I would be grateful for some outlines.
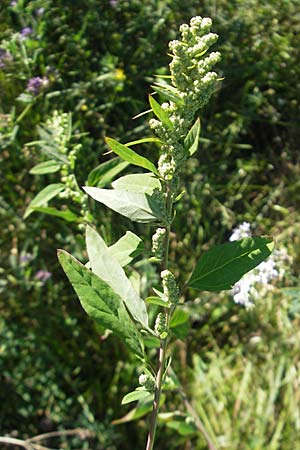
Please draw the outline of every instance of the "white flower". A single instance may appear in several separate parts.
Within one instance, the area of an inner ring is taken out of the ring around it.
[[[244,221],[244,222],[235,228],[234,227],[233,232],[229,239],[230,241],[234,241],[251,236],[251,227],[250,223]]]
[[[247,309],[251,309],[254,305],[253,300],[257,297],[258,293],[254,287],[255,281],[256,283],[255,275],[253,271],[251,271],[240,279],[234,286],[232,290],[232,294],[234,302],[242,305]]]
[[[260,263],[255,270],[259,272],[257,273],[256,277],[256,281],[263,284],[267,284],[272,280],[278,277],[279,276],[279,272],[276,268],[276,264],[275,260],[271,257],[270,256],[267,260]]]
[[[259,296],[259,289],[263,286],[264,290],[269,290],[273,288],[271,282],[275,279],[280,279],[285,275],[284,263],[289,259],[285,248],[277,250],[275,250],[271,256],[267,260],[263,261],[255,268],[243,276],[233,287],[231,293],[235,302],[242,305],[247,309],[254,308],[254,302]],[[251,226],[249,222],[244,222],[232,230],[233,232],[229,239],[231,241],[237,240],[251,236]]]

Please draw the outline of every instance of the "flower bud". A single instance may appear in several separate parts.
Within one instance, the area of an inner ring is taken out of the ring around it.
[[[154,392],[155,386],[155,381],[153,377],[149,374],[144,373],[139,376],[139,384],[143,387],[148,391],[150,392]]]

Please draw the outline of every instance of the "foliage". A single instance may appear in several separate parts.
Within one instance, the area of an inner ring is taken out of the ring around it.
[[[102,1],[3,0],[0,7],[0,175],[2,180],[0,197],[1,233],[0,287],[1,329],[1,380],[3,384],[0,413],[2,433],[19,432],[19,436],[78,425],[93,428],[90,411],[100,429],[98,443],[91,443],[92,448],[130,448],[144,446],[144,421],[110,428],[110,421],[125,414],[128,409],[119,407],[122,397],[137,385],[133,382],[137,375],[123,346],[112,336],[102,335],[100,343],[97,332],[83,316],[58,268],[54,248],[66,248],[80,260],[85,250],[80,225],[84,216],[80,202],[56,196],[23,221],[23,214],[34,197],[49,184],[66,183],[61,177],[74,175],[78,186],[85,185],[104,188],[127,167],[127,163],[103,154],[106,150],[103,137],[109,135],[122,142],[136,141],[147,133],[146,114],[132,122],[131,117],[149,108],[146,92],[150,83],[159,95],[173,95],[155,82],[154,74],[165,75],[168,62],[166,43],[173,38],[179,25],[195,15],[214,17],[214,29],[221,36],[217,47],[223,54],[219,65],[225,78],[201,118],[200,150],[189,159],[184,170],[183,202],[178,203],[174,226],[178,232],[172,241],[169,258],[179,264],[175,274],[182,283],[193,270],[194,256],[226,240],[233,226],[247,220],[258,234],[276,235],[278,244],[286,247],[294,263],[282,282],[290,287],[297,286],[299,271],[299,161],[298,154],[299,130],[296,120],[299,103],[299,73],[298,56],[300,23],[297,0],[195,1]],[[253,409],[258,390],[266,386],[257,365],[270,349],[276,349],[276,341],[291,345],[284,356],[286,370],[298,374],[296,346],[292,336],[297,336],[299,299],[293,290],[280,301],[275,299],[272,307],[261,301],[259,316],[244,313],[225,296],[220,305],[213,294],[201,294],[193,304],[188,291],[185,312],[190,318],[175,329],[178,337],[192,333],[188,354],[182,350],[182,343],[178,341],[183,386],[187,386],[193,353],[201,354],[202,360],[213,345],[220,365],[235,348],[238,355],[252,336],[254,323],[263,337],[265,347],[257,346],[252,361],[257,387],[253,386]],[[66,146],[67,156],[77,145],[75,165],[66,175],[58,171],[40,175],[28,173],[37,165],[51,159],[39,144],[25,145],[42,139],[39,133],[56,115],[72,115],[72,137]],[[124,235],[129,223],[98,204],[97,211],[87,208],[105,241],[111,245]],[[140,259],[130,273],[137,280],[136,271],[143,269],[147,274],[139,282],[143,297],[158,280],[150,264]],[[157,448],[165,448],[166,435],[169,448],[184,448],[182,438],[171,429],[163,427],[163,432],[158,431]],[[291,426],[284,424],[282,434],[292,439],[280,443],[282,450],[289,450],[298,439]],[[294,396],[285,396],[284,408],[293,418],[298,410]],[[131,224],[129,229],[149,241],[150,233],[144,224]],[[152,156],[157,143],[146,142],[137,149],[141,156]],[[232,387],[241,380],[242,364],[236,366],[237,376],[232,373]],[[172,393],[168,397],[169,408],[176,409],[180,403]],[[34,31],[21,41],[17,37],[26,26]],[[46,377],[44,388],[30,388]],[[204,442],[193,439],[193,447],[202,448]],[[284,321],[275,320],[285,311],[289,311]],[[281,409],[281,398],[276,396],[276,409]],[[290,335],[281,334],[283,322]],[[73,448],[79,448],[84,443],[76,441]],[[266,333],[270,322],[274,332]],[[63,444],[67,449],[70,442],[66,438]],[[66,383],[63,373],[71,376]],[[65,398],[71,403],[66,410]],[[213,356],[209,365],[214,370]],[[45,280],[47,271],[53,276]],[[218,422],[226,416],[218,414]],[[248,407],[242,402],[242,412]]]
[[[239,314],[239,322],[229,321],[227,331],[224,320],[222,334],[224,339],[227,334],[228,345],[220,347],[220,337],[209,336],[209,348],[199,356],[194,353],[193,360],[193,380],[190,387],[193,393],[193,401],[201,419],[206,425],[218,448],[251,449],[269,448],[274,449],[293,447],[298,442],[299,416],[296,406],[299,377],[299,364],[296,347],[295,329],[299,320],[299,315],[295,316],[291,314],[290,299],[282,289],[258,302],[256,308],[249,314]],[[206,448],[204,443],[199,440],[195,445],[198,449]],[[244,346],[234,344],[238,339]]]
[[[172,343],[172,331],[188,318],[184,315],[180,320],[181,295],[177,280],[169,269],[169,257],[170,235],[175,210],[173,204],[177,202],[180,189],[180,176],[185,161],[194,153],[199,141],[199,120],[193,123],[195,114],[209,101],[218,80],[216,72],[210,71],[220,58],[220,53],[213,52],[206,56],[209,48],[217,39],[217,35],[210,32],[212,19],[195,16],[190,21],[190,25],[185,24],[180,27],[181,40],[174,40],[169,43],[172,59],[170,66],[171,84],[166,84],[163,93],[172,91],[172,97],[167,93],[168,101],[161,104],[149,96],[151,110],[157,119],[151,119],[149,124],[159,138],[160,152],[157,167],[150,161],[114,139],[107,137],[106,141],[113,152],[129,163],[151,171],[147,177],[154,179],[146,188],[146,194],[137,192],[140,188],[135,182],[137,175],[129,180],[129,175],[123,189],[118,179],[113,183],[118,189],[83,188],[94,199],[133,221],[144,223],[155,222],[161,225],[152,236],[153,254],[160,266],[160,285],[162,302],[155,301],[155,321],[151,328],[144,301],[135,290],[118,261],[114,259],[101,236],[87,225],[86,232],[86,244],[89,261],[87,268],[65,251],[59,250],[58,258],[86,313],[104,328],[108,329],[121,338],[128,348],[142,363],[138,387],[123,398],[122,404],[147,401],[151,397],[153,402],[146,449],[153,450],[162,393],[168,390],[167,378],[171,367],[169,348]],[[247,238],[213,247],[200,258],[186,285],[202,291],[215,291],[230,290],[235,282],[269,256],[275,246],[271,238]],[[143,348],[153,336],[157,344],[157,366]],[[190,428],[197,430],[192,423],[179,424],[179,434],[187,434]],[[212,444],[205,434],[208,445],[212,449]],[[152,300],[149,309],[151,313]]]

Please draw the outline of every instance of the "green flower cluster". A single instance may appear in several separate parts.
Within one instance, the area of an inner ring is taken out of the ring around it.
[[[165,296],[169,303],[174,305],[178,303],[179,299],[179,289],[177,285],[176,280],[173,274],[169,270],[165,270],[161,272],[162,283],[163,287],[163,292]]]
[[[167,315],[167,314],[162,312],[157,315],[155,323],[155,331],[157,335],[158,335],[160,339],[166,339],[166,338],[168,334]]]
[[[154,392],[155,386],[155,381],[152,375],[145,373],[144,373],[139,376],[139,384],[148,391],[150,392]]]
[[[69,133],[70,122],[70,118],[69,114],[60,112],[55,110],[52,116],[46,121],[45,128],[51,135],[53,143],[58,151],[63,154],[66,154],[68,150],[68,142],[70,138]]]
[[[70,200],[80,204],[81,209],[80,210],[83,222],[90,222],[92,217],[88,210],[87,200],[87,196],[79,187],[74,173],[77,156],[78,153],[81,148],[81,144],[73,145],[70,150],[71,127],[72,129],[70,115],[66,113],[62,113],[58,111],[54,111],[52,117],[47,120],[43,133],[51,137],[51,146],[56,153],[64,155],[66,162],[61,165],[60,172],[61,182],[65,185],[65,189],[58,195],[62,199],[70,199]]]
[[[152,251],[155,257],[160,260],[163,258],[164,252],[164,242],[166,233],[166,229],[164,228],[157,228],[155,233],[152,237]]]
[[[69,150],[70,130],[70,118],[69,114],[56,111],[54,111],[53,116],[47,120],[45,130],[51,135],[53,148],[59,153],[64,155],[68,161],[62,165],[60,170],[61,180],[65,185],[65,190],[60,195],[61,198],[69,198],[74,201],[82,203],[81,193],[78,186],[74,172],[77,154],[81,146],[79,145],[74,146],[71,150]]]
[[[169,92],[171,100],[162,104],[162,108],[171,122],[167,124],[157,119],[151,119],[149,125],[163,142],[158,167],[161,176],[166,180],[171,180],[176,172],[178,172],[189,155],[189,151],[185,147],[182,141],[191,126],[195,113],[208,102],[215,89],[218,79],[218,74],[210,70],[220,59],[220,53],[212,52],[209,56],[204,57],[210,46],[216,42],[218,35],[209,32],[212,25],[211,19],[198,16],[191,19],[190,26],[186,24],[181,25],[180,29],[182,40],[174,40],[169,43],[169,47],[172,53],[172,60],[170,67],[172,85],[158,85]]]

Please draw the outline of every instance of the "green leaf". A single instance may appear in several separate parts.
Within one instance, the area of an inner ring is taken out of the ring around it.
[[[189,321],[188,321],[176,326],[171,327],[172,331],[172,332],[176,338],[183,340],[187,339],[186,338],[189,334],[190,330],[190,326]]]
[[[71,211],[67,209],[62,211],[52,207],[32,207],[32,210],[38,212],[55,216],[63,219],[69,222],[73,222],[77,220],[78,220],[78,216],[77,216]]]
[[[68,253],[62,250],[58,250],[58,258],[68,278],[79,298],[82,306],[90,317],[102,326],[111,330],[118,336],[119,336],[132,352],[140,358],[144,360],[144,353],[140,334],[134,325],[120,297],[105,281],[101,279]]]
[[[103,204],[122,215],[129,218],[133,221],[144,223],[162,220],[162,215],[160,205],[148,195],[146,194],[117,190],[101,189],[93,187],[84,186],[83,188],[87,194],[97,201]]]
[[[159,138],[153,137],[146,137],[148,138],[143,138],[138,140],[132,141],[125,144],[123,144],[127,147],[129,147],[143,143],[146,143],[153,142],[161,144],[162,142]]]
[[[66,132],[66,142],[69,142],[71,138],[72,134],[72,115],[69,111],[68,116],[68,122]]]
[[[58,160],[62,161],[67,164],[69,163],[67,156],[63,154],[58,144],[55,140],[55,135],[54,131],[42,126],[37,126],[38,133],[41,139],[39,141],[31,142],[31,145],[36,144],[40,146],[42,152],[51,157]]]
[[[165,423],[173,421],[179,421],[181,422],[185,420],[186,416],[185,414],[178,410],[175,410],[171,412],[159,412],[158,416],[159,420],[163,423]],[[174,373],[170,373],[169,376],[176,377],[176,380],[178,380],[175,374]],[[178,387],[180,387],[180,383],[178,383]]]
[[[280,290],[283,295],[287,295],[287,296],[292,298],[293,299],[300,299],[300,288],[299,286],[297,287],[291,287],[283,288]]]
[[[47,142],[43,141],[39,140],[41,141],[34,141],[26,143],[27,148],[28,147],[32,147],[38,145],[43,153],[47,156],[61,162],[62,164],[66,164],[70,165],[70,162],[66,156],[55,149],[56,148],[54,144],[53,145],[53,146],[47,144]]]
[[[143,249],[142,240],[138,236],[128,230],[125,235],[120,238],[116,243],[109,247],[109,251],[112,256],[117,259],[121,266],[123,267],[130,263]]]
[[[167,302],[168,301],[166,295],[162,292],[153,287],[152,286],[152,290],[156,293],[158,297],[162,298],[163,300]]]
[[[13,129],[10,136],[10,142],[13,142],[16,138],[17,135],[20,128],[20,126],[19,125],[15,125],[13,128]]]
[[[60,183],[56,183],[58,184],[51,184],[46,187],[35,196],[29,204],[26,210],[25,211],[23,218],[25,219],[35,210],[31,207],[38,207],[47,205],[48,201],[49,201],[57,195],[63,190],[66,189],[64,185]]]
[[[214,247],[201,256],[196,266],[188,283],[190,287],[200,290],[213,291],[218,291],[231,289],[236,282],[246,273],[254,268],[270,255],[274,248],[274,244],[271,238],[253,237],[231,242]]]
[[[103,188],[109,184],[113,179],[116,176],[130,164],[126,161],[123,161],[121,158],[117,157],[109,160],[99,165],[90,172],[88,177],[87,184],[90,186],[95,186]]]
[[[47,156],[51,158],[54,158],[60,161],[64,164],[70,165],[70,163],[65,155],[56,150],[55,147],[50,147],[52,146],[48,145],[42,141],[38,141],[37,143],[38,145],[39,143],[41,152],[42,152]]]
[[[21,93],[17,98],[16,100],[21,102],[24,103],[31,103],[35,100],[34,99],[33,95],[25,93]]]
[[[129,393],[124,396],[121,403],[122,405],[127,404],[132,402],[146,399],[150,394],[153,398],[153,394],[152,394],[148,391],[144,389],[140,389]]]
[[[169,75],[155,74],[153,75],[156,77],[162,79],[171,79],[172,77],[173,76]]]
[[[153,296],[149,296],[151,297],[147,297],[145,301],[148,303],[154,304],[157,305],[164,307],[170,307],[169,303],[161,298],[159,297]]]
[[[160,105],[153,97],[154,96],[149,95],[149,102],[152,109],[152,110],[156,116],[162,123],[168,127],[168,128],[173,129],[173,125],[167,114]]]
[[[170,324],[170,328],[173,328],[184,323],[188,322],[189,318],[189,314],[185,311],[183,309],[177,308],[174,312],[171,319]]]
[[[187,422],[189,423],[184,423],[180,424],[178,431],[181,436],[189,436],[194,434],[197,433],[197,428],[195,424],[191,422]]]
[[[177,431],[180,434],[184,436],[188,435],[193,434],[197,431],[196,425],[191,417],[187,416],[179,411],[175,411],[170,413],[159,413],[159,420],[167,425],[166,426]]]
[[[155,189],[161,190],[161,184],[158,178],[157,178],[151,173],[144,174],[134,174],[126,175],[116,180],[112,183],[113,189],[132,191],[130,192],[146,193],[151,195]]]
[[[148,317],[145,303],[139,296],[132,286],[124,271],[119,263],[112,255],[102,238],[89,226],[86,227],[86,242],[87,250],[92,271],[108,284],[120,297],[122,299],[132,316],[144,326],[148,327]]]
[[[190,156],[191,156],[197,151],[199,143],[199,139],[200,135],[201,127],[200,119],[198,118],[188,133],[184,141],[184,145],[185,149],[189,152]]]
[[[131,149],[115,140],[111,138],[106,137],[105,141],[114,153],[118,155],[123,159],[129,163],[137,166],[142,167],[158,175],[159,174],[154,164],[146,158],[139,155]]]
[[[154,83],[156,84],[151,86],[155,91],[163,97],[170,101],[171,101],[178,105],[184,105],[184,101],[178,94],[177,89],[170,85],[166,84],[158,83]]]
[[[148,348],[159,348],[160,346],[160,339],[154,336],[150,335],[143,337],[144,345]]]
[[[131,270],[128,276],[129,279],[135,291],[140,295],[141,289],[141,276],[138,271],[134,270],[131,267]]]
[[[194,423],[192,422],[185,422],[175,421],[171,421],[166,423],[167,427],[168,427],[175,430],[182,436],[186,436],[195,434],[197,431],[197,429]]]
[[[60,170],[61,166],[61,164],[54,160],[49,160],[38,164],[31,169],[29,173],[32,174],[39,174],[37,175],[43,174],[54,173]]]
[[[114,420],[111,424],[116,425],[121,424],[140,419],[142,417],[143,417],[151,411],[153,407],[153,395],[149,395],[149,397],[144,399],[139,402],[137,406],[127,413],[126,415],[119,419]]]

